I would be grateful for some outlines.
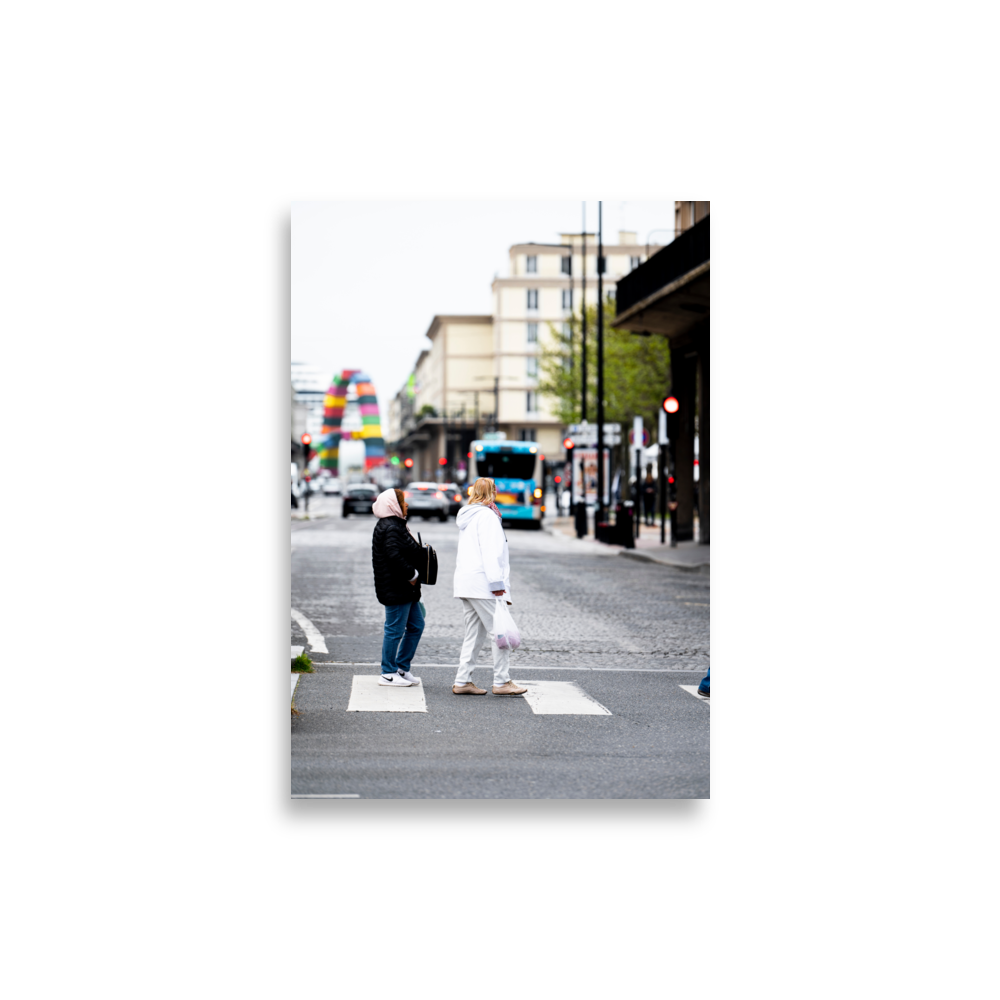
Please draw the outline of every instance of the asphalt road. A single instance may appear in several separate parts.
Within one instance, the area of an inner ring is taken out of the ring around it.
[[[709,707],[679,686],[698,684],[709,663],[709,580],[706,576],[622,558],[602,546],[538,532],[507,529],[512,568],[513,614],[522,633],[523,646],[512,654],[511,676],[518,681],[570,681],[612,714],[606,715],[540,715],[522,698],[456,697],[450,691],[462,638],[461,604],[450,593],[458,535],[453,518],[446,523],[413,521],[409,527],[437,548],[440,571],[438,586],[422,588],[428,619],[413,669],[423,680],[427,713],[347,712],[354,676],[379,673],[384,610],[375,598],[370,559],[373,518],[341,518],[339,499],[312,499],[310,513],[329,516],[292,523],[292,605],[323,634],[329,653],[309,652],[318,672],[300,676],[294,702],[300,714],[292,720],[292,793],[298,795],[357,795],[363,798],[707,798],[709,794]],[[489,690],[492,678],[490,652],[484,649],[473,679]],[[290,642],[308,647],[307,637],[293,620]]]

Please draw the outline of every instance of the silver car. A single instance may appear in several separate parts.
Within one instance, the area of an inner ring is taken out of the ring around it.
[[[448,499],[438,484],[426,482],[415,482],[406,487],[404,492],[409,514],[422,516],[425,520],[434,517],[443,522],[447,520],[449,507]]]

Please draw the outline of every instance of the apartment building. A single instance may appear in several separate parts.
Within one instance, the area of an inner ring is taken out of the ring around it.
[[[529,243],[513,245],[509,251],[509,275],[493,279],[493,315],[463,316],[435,315],[426,335],[432,346],[420,354],[410,380],[391,402],[387,442],[404,457],[414,458],[413,478],[463,478],[469,441],[487,431],[501,431],[508,439],[537,441],[541,452],[556,455],[560,451],[563,428],[539,388],[541,347],[551,338],[550,325],[559,331],[581,305],[585,272],[587,305],[597,303],[597,234],[574,234],[561,234],[558,244]],[[613,301],[617,280],[646,261],[647,246],[637,244],[635,232],[619,232],[618,244],[604,245],[604,292]]]

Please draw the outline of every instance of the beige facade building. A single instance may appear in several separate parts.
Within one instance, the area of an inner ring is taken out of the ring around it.
[[[685,231],[710,214],[710,201],[675,201],[675,234],[678,235]]]
[[[387,448],[415,461],[409,476],[414,479],[461,479],[469,443],[489,429],[503,432],[508,439],[537,441],[542,454],[560,455],[564,428],[553,414],[553,406],[538,390],[541,348],[551,338],[551,329],[560,330],[580,308],[583,289],[583,240],[580,234],[561,234],[559,244],[522,243],[509,248],[509,275],[492,281],[493,313],[488,316],[435,316],[426,334],[432,346],[419,355],[411,380],[390,403],[386,434]],[[611,300],[618,280],[646,260],[646,246],[637,244],[635,232],[620,232],[618,244],[604,245],[605,266],[604,291]],[[589,306],[597,302],[597,234],[586,235],[586,301]]]

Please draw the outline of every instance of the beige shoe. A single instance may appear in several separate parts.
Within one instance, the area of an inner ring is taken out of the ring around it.
[[[485,695],[487,690],[477,687],[472,681],[462,685],[453,685],[452,690],[453,694],[460,695]]]
[[[512,696],[526,694],[527,688],[519,686],[512,681],[509,681],[500,687],[494,686],[492,690],[494,695]]]

